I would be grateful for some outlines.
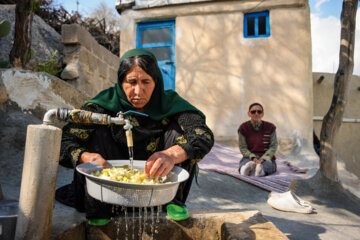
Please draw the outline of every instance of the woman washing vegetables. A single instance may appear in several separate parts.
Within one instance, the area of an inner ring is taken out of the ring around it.
[[[206,126],[204,114],[178,95],[175,91],[169,90],[165,91],[162,76],[155,57],[152,53],[143,49],[132,49],[121,57],[118,72],[118,82],[112,87],[101,92],[95,97],[86,103],[81,109],[93,112],[107,114],[114,117],[119,111],[126,112],[130,110],[142,113],[142,115],[134,113],[126,116],[133,126],[132,130],[134,146],[134,159],[146,161],[145,168],[145,174],[150,177],[162,177],[167,175],[176,164],[189,172],[190,176],[188,180],[180,184],[176,196],[167,207],[168,214],[176,220],[182,220],[188,217],[188,213],[185,204],[195,172],[196,162],[200,161],[211,149],[214,143],[213,132]],[[109,167],[108,160],[129,158],[126,140],[126,135],[122,125],[115,125],[105,126],[90,124],[81,124],[69,123],[63,129],[60,164],[67,167],[74,167],[82,163],[96,161],[104,167]],[[75,194],[75,206],[77,210],[86,212],[86,216],[91,222],[95,219],[109,219],[112,215],[112,205],[101,202],[89,196],[84,188],[85,182],[84,177],[75,171],[74,176],[73,187]],[[57,191],[57,199],[64,195],[64,188]]]

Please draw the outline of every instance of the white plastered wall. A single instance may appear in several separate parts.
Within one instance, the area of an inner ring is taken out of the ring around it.
[[[313,117],[313,104],[311,58],[310,14],[307,1],[303,0],[276,0],[264,2],[260,5],[256,5],[256,1],[236,1],[174,6],[150,9],[126,11],[122,16],[124,24],[122,28],[120,48],[122,53],[135,46],[136,23],[140,21],[171,18],[176,20],[176,91],[182,96],[204,112],[207,117],[207,122],[213,131],[217,141],[237,141],[237,129],[240,123],[249,119],[247,115],[248,106],[253,102],[261,102],[266,110],[264,120],[272,122],[276,125],[279,141],[285,145],[289,143],[294,144],[294,139],[300,140],[299,144],[312,147]],[[243,38],[243,18],[245,12],[262,11],[268,9],[270,14],[270,38]]]

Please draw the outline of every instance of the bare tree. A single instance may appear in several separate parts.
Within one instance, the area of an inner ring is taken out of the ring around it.
[[[360,210],[359,205],[360,199],[349,191],[343,188],[339,180],[337,169],[337,163],[334,146],[335,139],[341,124],[348,97],[349,83],[352,76],[354,64],[354,55],[356,12],[358,7],[358,0],[343,0],[341,19],[341,27],[340,56],[339,66],[334,81],[334,92],[331,105],[323,121],[320,137],[320,168],[312,178],[308,179],[296,179],[291,182],[290,189],[300,195],[305,196],[315,196],[325,202],[330,206],[334,204],[341,207],[360,214]]]
[[[10,62],[12,66],[17,67],[24,68],[31,55],[31,31],[33,8],[33,0],[23,0],[21,1],[17,1],[16,6],[15,33],[14,38],[14,42],[13,47],[10,53]]]
[[[354,63],[354,54],[356,15],[358,4],[358,0],[344,0],[343,3],[341,17],[341,35],[339,61],[339,67],[335,76],[334,85],[334,92],[330,108],[324,118],[321,130],[320,139],[320,171],[324,176],[333,181],[339,181],[337,169],[337,162],[334,149],[334,142],[341,124],[348,97],[349,84],[353,73]]]
[[[120,18],[116,12],[115,8],[112,9],[108,7],[104,1],[102,1],[93,12],[90,13],[90,17],[86,18],[82,25],[88,30],[98,43],[102,45],[114,54],[119,56],[119,50],[120,32],[119,28],[120,22]]]
[[[109,32],[116,32],[120,23],[120,18],[117,13],[115,9],[116,8],[109,8],[104,1],[101,1],[96,8],[90,14],[90,18],[93,18],[98,20],[99,21],[104,20],[106,23],[105,30]]]

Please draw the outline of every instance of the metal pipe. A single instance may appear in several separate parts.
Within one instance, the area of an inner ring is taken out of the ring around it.
[[[358,118],[344,118],[343,117],[342,122],[353,123],[359,123],[360,121],[360,119]],[[321,116],[313,116],[313,120],[317,121],[321,121],[325,118]]]
[[[43,118],[43,124],[48,125],[54,124],[54,122],[56,118],[57,109],[52,109],[48,110],[45,114]]]
[[[95,113],[88,111],[77,109],[72,109],[72,110],[64,108],[60,108],[56,109],[52,109],[46,112],[43,119],[43,123],[47,125],[53,125],[56,119],[67,122],[84,123],[88,123],[104,125],[114,124],[121,125],[125,125],[124,128],[127,129],[131,129],[132,127],[129,120],[125,120],[123,112],[119,112],[116,117],[112,117],[107,114]]]

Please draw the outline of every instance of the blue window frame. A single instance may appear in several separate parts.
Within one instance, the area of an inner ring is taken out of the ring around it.
[[[156,56],[160,70],[161,70],[164,82],[164,89],[170,89],[175,90],[175,27],[175,20],[163,20],[161,21],[151,21],[138,23],[137,27],[136,40],[136,47],[146,49],[152,52]]]
[[[265,11],[260,12],[246,13],[244,16],[244,38],[248,38],[270,37],[270,34],[269,11],[267,10]]]

